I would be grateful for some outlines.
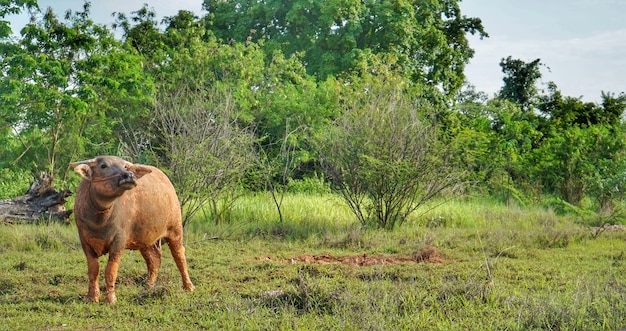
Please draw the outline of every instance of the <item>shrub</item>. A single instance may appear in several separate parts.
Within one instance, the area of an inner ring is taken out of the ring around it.
[[[16,197],[24,194],[29,188],[30,183],[33,181],[33,176],[29,172],[25,171],[14,170],[6,169],[0,169],[0,199],[6,199]]]
[[[461,177],[449,160],[446,147],[437,138],[436,127],[423,118],[431,111],[430,106],[422,99],[411,97],[410,89],[402,79],[389,78],[363,85],[362,91],[356,87],[350,96],[346,98],[342,115],[336,119],[327,132],[318,136],[315,143],[326,175],[340,192],[362,225],[390,229],[403,223],[411,213],[443,191],[458,184]]]

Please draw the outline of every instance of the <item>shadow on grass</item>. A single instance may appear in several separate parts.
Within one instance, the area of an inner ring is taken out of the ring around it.
[[[256,304],[275,311],[294,309],[299,314],[313,313],[322,315],[327,314],[333,314],[338,306],[340,305],[342,290],[337,288],[330,288],[321,284],[304,269],[301,269],[291,288],[286,290],[272,290],[264,292],[259,295],[254,297],[250,297]]]

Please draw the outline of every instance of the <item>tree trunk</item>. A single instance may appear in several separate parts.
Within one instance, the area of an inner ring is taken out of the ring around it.
[[[66,201],[65,199],[73,193],[69,190],[63,190],[58,193],[51,184],[53,179],[52,176],[46,173],[42,173],[38,182],[33,182],[26,194],[12,199],[0,200],[0,222],[11,223],[63,222],[68,223],[72,210],[66,210],[64,205]]]

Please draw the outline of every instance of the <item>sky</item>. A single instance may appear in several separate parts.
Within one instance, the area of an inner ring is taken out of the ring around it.
[[[553,81],[565,96],[581,97],[583,101],[601,102],[601,91],[618,94],[626,91],[626,6],[626,0],[462,0],[460,4],[462,15],[480,18],[490,38],[481,39],[469,35],[470,45],[475,51],[474,57],[466,67],[467,80],[479,90],[492,97],[503,85],[500,60],[509,56],[528,62],[539,58],[545,66],[541,68],[543,77],[539,88],[546,88],[548,81]],[[201,0],[92,0],[91,17],[95,22],[108,25],[113,22],[112,12],[129,13],[138,9],[146,2],[160,17],[175,15],[179,9],[191,10],[203,16]],[[82,9],[83,0],[38,0],[41,8],[51,7],[61,16],[67,9],[78,10]],[[15,32],[28,21],[27,14],[13,19]]]
[[[573,97],[582,97],[582,101],[601,102],[601,92],[621,93],[626,91],[626,0],[465,0],[460,3],[462,15],[481,18],[485,28],[490,37],[482,40],[476,37],[470,37],[470,45],[475,51],[474,57],[466,68],[467,79],[477,90],[486,92],[490,97],[503,86],[500,60],[509,56],[528,62],[539,58],[545,66],[541,68],[543,89],[550,80],[554,82],[563,95]]]

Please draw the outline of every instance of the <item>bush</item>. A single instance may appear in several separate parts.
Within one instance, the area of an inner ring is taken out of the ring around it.
[[[29,188],[31,183],[34,179],[32,175],[28,171],[21,170],[0,169],[0,199],[5,199],[12,198],[23,195]]]
[[[410,96],[417,94],[402,79],[392,78],[375,79],[353,90],[342,104],[346,105],[341,116],[329,127],[328,131],[319,135],[315,143],[326,175],[340,192],[362,225],[390,229],[403,223],[411,213],[443,191],[460,183],[460,174],[451,163],[445,145],[437,139],[436,127],[423,118],[432,111],[424,99]]]

